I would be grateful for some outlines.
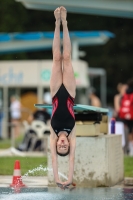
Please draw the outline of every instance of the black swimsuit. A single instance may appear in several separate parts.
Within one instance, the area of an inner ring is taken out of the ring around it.
[[[66,131],[68,134],[68,136],[71,132],[75,124],[75,117],[73,108],[74,102],[74,98],[72,98],[66,89],[63,84],[61,86],[55,95],[52,99],[53,108],[52,113],[51,121],[51,125],[53,129],[57,136],[60,131]]]

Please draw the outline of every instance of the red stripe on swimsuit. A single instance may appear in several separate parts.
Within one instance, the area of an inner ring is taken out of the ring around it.
[[[52,102],[53,106],[52,115],[52,118],[58,106],[58,99],[59,98],[55,97]]]
[[[69,98],[71,97],[68,97],[67,102],[67,107],[70,113],[75,120],[75,117],[73,108],[74,102]]]

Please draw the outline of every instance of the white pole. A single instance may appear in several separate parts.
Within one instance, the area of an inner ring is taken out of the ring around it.
[[[75,40],[73,40],[72,43],[72,60],[78,60],[79,58],[79,49],[78,42]]]
[[[5,85],[5,87],[3,87],[3,114],[4,116],[3,121],[3,125],[2,129],[3,135],[2,133],[3,137],[3,138],[7,138],[8,136],[7,131],[8,133],[8,128],[7,123],[8,125],[8,113],[9,115],[8,110],[8,89]]]

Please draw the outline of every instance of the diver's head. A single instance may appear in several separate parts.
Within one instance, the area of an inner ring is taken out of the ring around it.
[[[56,148],[57,152],[57,154],[61,156],[65,156],[69,154],[70,150],[70,144],[68,139],[66,135],[68,134],[64,131],[61,131],[59,134],[59,136],[57,142]]]

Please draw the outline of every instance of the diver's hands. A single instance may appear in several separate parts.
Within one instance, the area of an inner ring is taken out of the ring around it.
[[[64,190],[70,188],[68,187],[72,184],[72,180],[70,183],[70,181],[62,182],[59,180],[57,181],[56,182],[57,186]]]
[[[61,189],[65,189],[63,187],[63,181],[62,183],[59,179],[57,180],[56,181],[57,186],[61,188]]]
[[[72,180],[68,180],[65,182],[63,182],[63,187],[64,189],[68,189],[71,184],[72,186]]]
[[[71,188],[70,186],[72,185],[74,187],[77,185],[71,181],[73,180],[68,180],[64,182],[62,182],[59,180],[56,181],[57,186],[61,188],[63,190]]]

